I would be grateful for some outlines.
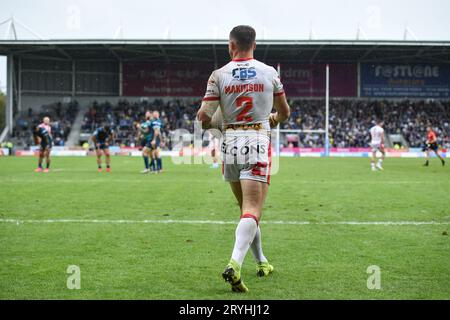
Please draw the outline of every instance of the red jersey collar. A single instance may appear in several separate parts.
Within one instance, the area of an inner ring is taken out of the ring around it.
[[[232,59],[232,61],[238,61],[236,62],[242,61],[246,61],[255,59],[253,58],[239,58],[237,59]]]

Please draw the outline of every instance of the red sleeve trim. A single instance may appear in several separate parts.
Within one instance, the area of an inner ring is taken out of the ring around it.
[[[280,96],[286,93],[284,91],[280,91],[282,92],[274,93],[274,96]]]
[[[216,101],[220,100],[220,98],[218,97],[211,96],[213,97],[205,97],[201,100],[204,101]]]

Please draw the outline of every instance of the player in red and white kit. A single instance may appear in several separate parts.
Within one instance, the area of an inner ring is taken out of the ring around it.
[[[249,26],[237,26],[230,32],[229,43],[229,51],[232,61],[223,67],[213,72],[208,81],[206,93],[203,99],[201,107],[196,118],[201,121],[203,129],[208,129],[217,125],[212,119],[219,106],[223,122],[220,126],[224,133],[222,148],[224,180],[229,182],[232,190],[240,206],[241,218],[235,233],[235,242],[230,261],[222,275],[225,280],[230,283],[233,291],[240,292],[248,291],[241,278],[241,267],[247,252],[250,247],[257,263],[257,275],[262,276],[269,275],[273,270],[263,253],[261,245],[261,234],[259,223],[270,180],[270,129],[289,118],[290,110],[277,71],[273,68],[253,58],[253,53],[256,47],[255,38],[256,34],[254,29]],[[271,114],[273,106],[277,112]]]
[[[383,121],[378,120],[376,125],[370,129],[371,141],[370,145],[372,149],[371,166],[372,171],[375,171],[376,169],[383,170],[382,163],[385,157],[384,142],[384,136]],[[375,166],[375,162],[377,158],[376,154],[378,150],[381,154],[381,158],[379,158],[377,163]]]

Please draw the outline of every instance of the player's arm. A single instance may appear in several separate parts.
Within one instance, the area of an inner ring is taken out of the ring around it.
[[[163,134],[161,131],[160,140],[160,147],[163,148],[165,147],[165,145],[167,137],[165,133]]]
[[[197,113],[196,119],[201,122],[203,129],[207,129],[211,128],[211,121],[215,112],[219,108],[220,96],[216,73],[217,73],[215,70],[208,79],[206,92],[201,104],[200,108]]]
[[[107,144],[108,146],[112,144],[114,140],[115,134],[113,130],[108,137],[107,142]]]
[[[289,118],[290,114],[290,108],[286,98],[285,92],[277,71],[273,68],[273,76],[272,80],[274,97],[274,107],[276,112],[271,114],[269,118],[270,127],[272,128],[276,127],[280,123],[285,121]]]
[[[287,120],[290,116],[290,108],[286,98],[286,96],[283,92],[283,94],[274,96],[274,107],[276,111],[276,112],[271,114],[269,120],[271,128],[275,128],[278,124],[283,122]]]
[[[211,120],[212,120],[214,114],[218,108],[219,106],[219,100],[215,100],[207,101],[203,100],[200,108],[197,114],[197,120],[202,122],[202,129],[210,129],[212,126]]]
[[[40,139],[34,132],[33,134],[33,138],[36,145],[40,144]]]
[[[159,137],[161,140],[161,132],[159,127],[155,127],[154,130],[153,138],[151,142],[152,146],[156,145],[156,139]]]
[[[96,134],[93,134],[91,137],[91,139],[95,147],[98,147],[97,137]]]

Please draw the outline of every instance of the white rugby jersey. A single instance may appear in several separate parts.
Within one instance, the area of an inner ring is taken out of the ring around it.
[[[382,139],[382,138],[384,135],[384,130],[381,126],[377,125],[375,125],[370,129],[371,139],[371,143],[373,144],[377,144],[381,143]]]
[[[205,101],[219,101],[223,116],[224,124],[263,123],[267,123],[271,111],[273,107],[273,96],[284,94],[283,87],[277,72],[274,68],[254,59],[234,59],[221,68],[214,71],[211,75],[208,81],[206,93],[203,99]]]

